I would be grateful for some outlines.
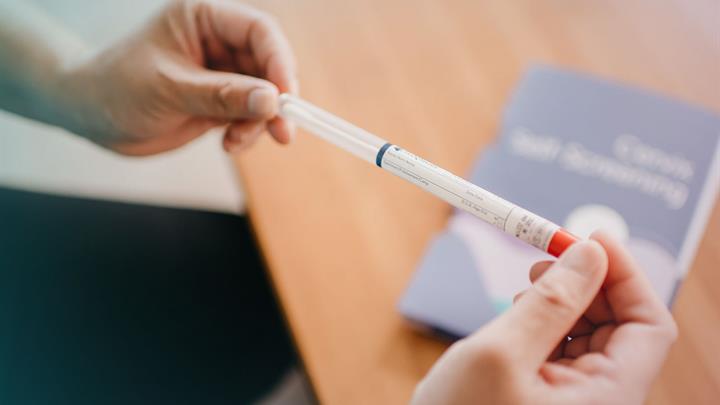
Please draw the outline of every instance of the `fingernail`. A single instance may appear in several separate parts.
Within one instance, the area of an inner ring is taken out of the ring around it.
[[[235,154],[245,149],[245,143],[243,142],[237,142],[239,143],[234,143],[230,145],[229,145],[228,149],[231,154]]]
[[[277,92],[267,87],[259,87],[250,92],[247,99],[247,108],[250,113],[256,116],[271,116],[275,114],[275,110],[277,107]]]
[[[231,131],[229,136],[230,140],[234,143],[241,143],[243,138],[243,133],[240,131]]]
[[[235,153],[243,149],[246,143],[245,141],[245,137],[243,133],[239,131],[232,131],[229,136],[230,144],[228,145],[228,149],[230,153]]]
[[[604,260],[603,256],[604,252],[598,243],[593,241],[585,241],[576,243],[569,248],[562,254],[557,263],[563,267],[584,275],[590,275],[596,272],[602,264]]]

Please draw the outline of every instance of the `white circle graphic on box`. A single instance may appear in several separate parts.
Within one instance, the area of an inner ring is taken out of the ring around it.
[[[565,220],[565,228],[577,236],[583,239],[589,238],[590,234],[596,230],[600,229],[608,233],[615,238],[624,242],[628,240],[629,236],[629,228],[624,218],[615,210],[605,205],[593,204],[580,206],[572,210]]]

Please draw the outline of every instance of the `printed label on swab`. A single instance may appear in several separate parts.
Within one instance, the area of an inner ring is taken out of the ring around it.
[[[333,115],[293,95],[284,94],[280,96],[280,114],[284,119],[289,119],[323,139],[353,154],[419,186],[455,206],[468,212],[506,232],[556,257],[560,256],[564,250],[577,241],[576,237],[549,221],[517,206],[403,149],[389,143],[379,137]]]
[[[493,225],[499,229],[520,239],[548,253],[554,235],[560,228],[552,222],[519,207],[397,146],[388,143],[381,148],[376,157],[376,164],[386,170],[406,180],[411,182],[446,201],[458,208],[462,209]]]

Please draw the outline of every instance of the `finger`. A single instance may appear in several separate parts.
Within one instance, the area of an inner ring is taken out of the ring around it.
[[[590,334],[593,330],[593,326],[581,317],[568,334],[570,336],[578,336]],[[564,350],[566,345],[569,341],[567,338],[563,338],[559,344],[555,348],[548,357],[547,361],[555,361],[563,357]]]
[[[613,320],[612,315],[602,289],[595,298],[584,314],[573,327],[568,334],[570,336],[577,336],[591,333],[594,328],[593,324],[600,324],[609,322]],[[542,276],[555,261],[542,261],[536,263],[531,267],[530,274],[530,279],[533,283]],[[514,304],[520,297],[522,292],[514,297]]]
[[[572,362],[573,369],[588,375],[605,374],[611,373],[615,365],[613,363],[607,356],[600,352],[590,352],[579,357]]]
[[[568,336],[575,337],[592,333],[594,330],[593,324],[588,321],[583,315],[575,324],[568,333]]]
[[[534,264],[531,267],[529,274],[530,281],[533,283],[543,275],[547,270],[555,261],[541,261]]]
[[[222,62],[215,63],[210,66],[211,69],[223,72],[227,72],[229,73],[236,72],[236,67],[232,62],[228,61],[220,61]]]
[[[260,76],[262,73],[257,65],[254,57],[251,53],[247,52],[237,52],[235,56],[235,63],[237,68],[239,72],[250,75],[255,76]]]
[[[229,119],[230,120],[267,120],[277,115],[278,91],[274,85],[264,80],[237,74],[200,69],[190,71],[176,72],[167,75],[177,90],[175,95],[180,109],[189,114],[197,116]]]
[[[277,116],[268,122],[268,130],[273,138],[278,142],[282,144],[286,144],[291,143],[295,136],[295,129],[294,125],[290,122],[283,119]]]
[[[607,324],[599,327],[592,333],[591,338],[589,344],[589,352],[599,352],[603,351],[617,326],[614,324]]]
[[[251,148],[257,141],[264,132],[263,127],[257,131],[246,135],[240,142],[239,146],[234,147],[231,153],[234,153]]]
[[[568,333],[568,336],[577,336],[591,333],[594,328],[593,323],[586,319],[588,311],[592,308],[593,304],[590,307],[586,312],[575,324]],[[536,263],[531,267],[530,274],[530,281],[534,283],[536,281],[547,271],[554,262],[555,261],[542,261]],[[525,291],[523,291],[514,296],[513,303],[514,303],[521,298]],[[594,303],[597,299],[597,295],[593,302]]]
[[[574,383],[587,377],[572,367],[554,362],[556,363],[545,363],[540,370],[541,377],[549,384],[554,385]]]
[[[595,240],[601,244],[606,251],[609,259],[608,274],[604,285],[609,306],[612,310],[618,322],[637,322],[649,324],[664,324],[673,323],[666,306],[659,299],[645,275],[630,255],[618,242],[603,232],[596,232],[591,235],[591,239]]]
[[[204,53],[205,65],[211,68],[218,66],[225,66],[232,65],[233,60],[233,56],[230,48],[228,47],[214,35],[211,30],[205,30],[209,33],[201,37]]]
[[[584,335],[591,334],[595,329],[594,325],[583,316],[574,324],[567,335],[573,337]],[[513,298],[513,304],[517,303],[522,298],[526,291],[526,289],[516,294]],[[550,358],[554,357],[552,353],[549,357]]]
[[[602,291],[596,296],[584,315],[584,318],[592,324],[602,324],[614,320],[612,312],[607,302],[604,291]],[[532,283],[541,277],[554,262],[555,261],[542,261],[534,264],[530,270],[530,279]],[[589,322],[583,322],[586,326]],[[571,337],[574,334],[570,333]],[[590,327],[593,325],[588,325]]]
[[[202,15],[207,15],[214,32],[231,46],[243,50],[248,44],[255,58],[257,66],[264,72],[263,76],[276,85],[281,92],[293,92],[295,80],[295,60],[289,42],[277,23],[268,15],[260,11],[235,2],[221,1],[203,1],[197,12]]]
[[[562,339],[562,340],[555,348],[548,357],[547,361],[554,361],[558,360],[563,357],[562,356],[564,351],[565,345],[568,341],[567,339]]]
[[[598,325],[614,321],[614,315],[608,303],[604,289],[601,290],[590,305],[586,311],[584,317],[595,325]]]
[[[623,377],[643,386],[648,386],[659,370],[672,343],[677,338],[677,328],[668,310],[654,292],[648,280],[625,249],[616,241],[602,232],[596,232],[590,237],[599,242],[606,250],[609,260],[608,274],[605,284],[607,299],[619,325],[610,335],[605,348],[606,354],[620,365],[618,369]]]
[[[225,150],[231,153],[236,153],[249,147],[254,143],[264,130],[265,126],[264,122],[240,122],[231,124],[227,129],[223,141],[223,146]]]
[[[560,365],[563,366],[570,367],[573,365],[574,361],[574,359],[563,357],[554,362],[554,364]]]
[[[591,337],[590,335],[584,335],[582,336],[578,336],[569,341],[566,345],[563,353],[564,357],[574,359],[584,354],[588,353]]]
[[[607,258],[603,249],[596,241],[585,241],[573,245],[528,289],[521,300],[489,325],[488,329],[495,329],[498,336],[503,336],[503,342],[513,348],[513,353],[525,361],[535,362],[538,367],[545,361],[556,346],[566,335],[581,316],[597,293],[605,277],[607,266]]]

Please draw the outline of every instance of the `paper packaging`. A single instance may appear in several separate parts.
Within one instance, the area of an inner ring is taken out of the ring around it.
[[[720,186],[720,117],[705,110],[650,93],[585,75],[548,67],[535,67],[528,72],[517,88],[504,115],[500,136],[494,146],[484,152],[473,168],[470,181],[564,227],[585,238],[595,228],[603,228],[622,240],[646,271],[657,292],[670,305],[680,283],[690,267]],[[509,306],[515,294],[529,286],[528,271],[531,264],[551,257],[508,236],[466,213],[456,210],[444,231],[432,241],[399,305],[400,312],[415,324],[445,336],[462,337],[475,330]]]

